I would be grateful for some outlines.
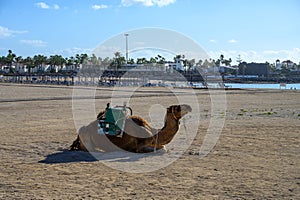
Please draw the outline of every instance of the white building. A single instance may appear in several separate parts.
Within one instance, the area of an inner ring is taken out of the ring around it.
[[[179,71],[183,71],[185,70],[183,61],[185,60],[178,58],[177,59],[176,57],[175,62],[167,62],[165,63],[165,67],[166,71],[168,70],[170,71],[174,69],[178,70]]]
[[[298,70],[296,66],[295,67],[295,63],[289,60],[288,60],[281,62],[280,61],[278,58],[275,63],[275,66],[277,70],[282,70],[282,68],[283,66],[292,71],[296,71]]]
[[[278,58],[275,63],[275,66],[276,70],[281,70],[282,68],[282,64]]]

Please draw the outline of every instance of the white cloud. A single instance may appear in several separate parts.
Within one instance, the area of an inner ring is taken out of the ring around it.
[[[262,51],[266,54],[278,54],[279,52],[278,51],[270,50],[264,50],[266,51]]]
[[[105,9],[109,7],[106,5],[101,4],[103,5],[98,5],[96,4],[92,6],[92,9],[97,10],[101,9]]]
[[[238,41],[234,39],[230,39],[229,41],[228,39],[228,43],[237,43]]]
[[[157,0],[152,2],[154,2],[154,4],[156,4],[160,7],[166,6],[171,4],[175,3],[176,0]]]
[[[157,55],[161,55],[163,57],[167,60],[168,60],[172,61],[173,59],[176,55],[174,52],[170,52],[164,49],[156,48],[147,48],[141,47],[143,48],[137,48],[129,52],[130,58],[134,58],[134,59],[146,57],[144,58],[149,59],[152,57],[156,57]]]
[[[15,35],[16,34],[21,34],[29,32],[27,31],[21,31],[15,30],[11,30],[6,27],[0,26],[0,38],[10,37]]]
[[[209,42],[213,43],[217,43],[218,42],[214,39],[210,39]]]
[[[60,6],[56,4],[54,4],[53,8],[56,10],[60,9]]]
[[[39,3],[35,3],[35,6],[42,9],[50,9],[59,10],[60,8],[61,7],[57,4],[53,4],[55,5],[51,6],[44,2],[37,2]]]
[[[39,2],[35,4],[38,8],[46,9],[50,9],[50,6],[44,2]]]
[[[131,6],[137,4],[139,4],[147,7],[156,6],[161,7],[169,5],[175,3],[176,0],[122,0],[121,2],[123,6]]]
[[[111,45],[112,46],[108,46],[101,44],[103,45],[101,45],[97,47],[92,51],[96,56],[104,58],[107,57],[113,57],[115,52],[124,52],[124,49],[120,48],[122,47]]]
[[[55,53],[53,54],[60,54],[66,56],[73,56],[77,54],[80,54],[85,53],[89,55],[90,53],[91,55],[92,49],[86,48],[72,47],[74,48],[68,48],[53,52]]]
[[[40,40],[20,40],[21,43],[34,46],[37,47],[39,47],[46,46],[47,42]]]

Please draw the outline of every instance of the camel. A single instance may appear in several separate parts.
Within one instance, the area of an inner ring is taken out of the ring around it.
[[[183,104],[181,105],[173,105],[167,108],[164,125],[162,129],[156,129],[152,128],[148,122],[144,119],[138,116],[128,116],[125,121],[125,124],[122,137],[115,136],[106,134],[98,134],[98,121],[96,120],[92,122],[87,126],[80,128],[79,133],[77,138],[70,147],[70,150],[95,151],[101,150],[104,151],[108,151],[123,150],[136,153],[146,153],[156,151],[154,150],[164,149],[166,144],[170,143],[173,138],[179,129],[179,120],[188,113],[192,111],[192,109],[189,105]],[[104,110],[98,114],[97,119],[103,119],[105,112]]]

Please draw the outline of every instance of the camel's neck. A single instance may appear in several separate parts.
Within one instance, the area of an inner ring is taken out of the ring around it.
[[[179,128],[179,119],[175,119],[177,118],[171,113],[167,113],[166,116],[166,118],[164,126],[158,133],[157,144],[162,145],[164,145],[170,142],[173,138],[177,132]]]

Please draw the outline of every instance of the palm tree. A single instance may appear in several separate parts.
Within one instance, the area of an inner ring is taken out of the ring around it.
[[[109,65],[113,62],[109,57],[105,57],[107,58],[104,58],[101,64],[104,68],[108,66],[111,66]]]
[[[217,59],[215,63],[217,65],[215,66],[220,66],[221,64],[221,60],[219,59]]]
[[[210,65],[208,60],[206,58],[205,60],[202,65],[203,65],[204,68],[209,68]]]
[[[196,63],[195,59],[193,59],[189,60],[188,64],[189,63],[188,69],[190,72],[191,68],[192,67],[196,64]]]
[[[72,55],[71,57],[64,59],[66,60],[66,64],[67,66],[71,66],[71,70],[74,70],[74,64],[76,64],[75,59]]]
[[[33,57],[33,61],[36,67],[38,67],[38,71],[41,72],[43,72],[43,69],[42,69],[44,65],[45,65],[47,61],[47,57],[43,55],[38,54],[40,55],[36,55]]]
[[[85,64],[86,63],[88,59],[88,55],[86,54],[80,54],[79,57],[80,64]],[[77,55],[76,56],[77,58]]]
[[[23,60],[24,65],[25,65],[28,70],[28,74],[31,75],[31,69],[34,68],[34,62],[32,58],[28,56],[28,57]],[[27,79],[28,81],[28,77],[27,75]]]
[[[156,59],[158,64],[164,64],[165,62],[165,58],[162,56],[158,54],[157,57],[154,58]]]
[[[18,72],[20,72],[19,69],[20,71],[20,66],[23,61],[23,60],[22,56],[19,56],[15,58],[16,65],[16,69],[18,69],[17,73]]]
[[[95,54],[92,54],[91,58],[90,56],[90,61],[92,65],[99,65],[99,61]]]
[[[137,58],[137,64],[146,64],[150,62],[144,57],[142,58]]]
[[[149,61],[149,63],[153,63],[151,64],[156,63],[156,59],[152,57],[151,57]]]
[[[130,58],[127,63],[130,64],[134,64],[135,63],[133,58]]]
[[[142,64],[143,63],[142,58],[137,58],[136,63],[138,64]]]
[[[224,56],[225,55],[221,54],[219,59],[220,59],[221,64],[224,59]]]
[[[201,58],[196,64],[200,66],[202,66],[203,62],[203,60]]]
[[[13,53],[12,50],[8,50],[8,55],[6,57],[6,61],[8,65],[9,69],[9,73],[13,73],[15,71],[12,69],[12,65],[16,56],[17,55]]]
[[[75,61],[76,65],[76,69],[80,68],[81,67],[83,66],[81,65],[87,63],[88,59],[88,55],[86,54],[79,54],[81,55],[77,54],[76,53],[75,59],[76,57]]]
[[[0,70],[1,74],[3,69],[2,68],[4,65],[5,67],[6,61],[6,57],[5,56],[1,56],[0,59]]]
[[[65,58],[64,58],[60,55],[51,55],[48,60],[48,64],[50,65],[50,73],[52,73],[56,72],[55,69],[56,67],[60,67],[60,69],[61,71],[63,67],[66,62]]]
[[[66,62],[65,58],[60,55],[57,55],[56,58],[56,64],[60,67],[60,71],[61,71],[63,67],[66,63]]]
[[[115,68],[116,72],[117,70],[117,69],[126,64],[126,60],[125,57],[121,56],[121,53],[119,52],[115,52],[114,56],[115,54],[115,56],[113,60],[110,65],[110,66]]]
[[[48,64],[50,65],[50,73],[54,73],[55,71],[55,57],[52,55],[48,58],[47,63]]]
[[[232,61],[230,57],[228,60],[226,58],[223,62],[226,66],[230,66]]]

